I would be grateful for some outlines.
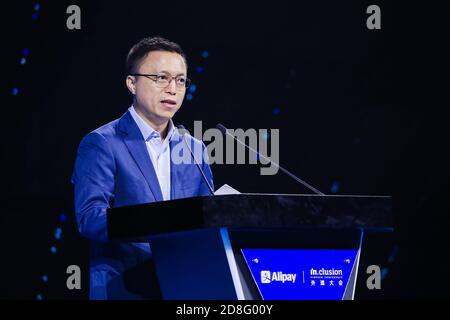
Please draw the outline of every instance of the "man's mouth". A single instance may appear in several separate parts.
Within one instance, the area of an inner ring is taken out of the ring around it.
[[[162,103],[168,106],[174,106],[176,105],[176,101],[175,100],[167,99],[163,99],[165,100],[161,100],[161,104]]]

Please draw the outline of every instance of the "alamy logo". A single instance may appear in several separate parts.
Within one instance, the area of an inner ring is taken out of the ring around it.
[[[279,129],[261,129],[257,130],[251,128],[244,131],[243,129],[227,129],[223,132],[216,128],[211,128],[203,132],[202,121],[194,121],[194,133],[192,137],[187,130],[179,130],[180,136],[174,135],[172,139],[181,139],[184,133],[188,145],[190,144],[193,152],[193,156],[201,165],[204,161],[209,164],[260,164],[260,175],[276,175],[279,169]],[[171,149],[171,159],[174,164],[192,164],[192,157],[185,143],[180,143]],[[201,143],[192,143],[192,138],[194,138],[205,143],[206,149]]]
[[[66,19],[66,25],[69,30],[80,30],[81,28],[81,10],[79,6],[75,5],[71,5],[67,7],[66,12],[66,13],[71,15]]]
[[[281,283],[290,282],[295,283],[296,278],[297,274],[287,274],[280,271],[276,272],[266,271],[268,270],[264,270],[262,271],[261,272],[261,283],[265,283],[266,284],[273,282],[283,282]]]

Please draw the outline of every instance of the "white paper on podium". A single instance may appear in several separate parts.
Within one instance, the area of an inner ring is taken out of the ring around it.
[[[225,184],[217,190],[215,191],[214,195],[224,195],[235,194],[239,194],[241,193],[227,184]]]

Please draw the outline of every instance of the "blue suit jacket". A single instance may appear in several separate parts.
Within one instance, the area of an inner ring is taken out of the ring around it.
[[[72,179],[74,186],[76,221],[80,233],[91,240],[90,285],[90,299],[124,299],[159,298],[159,290],[153,268],[149,243],[139,243],[112,241],[108,240],[106,220],[106,208],[115,207],[159,201],[163,201],[161,190],[142,135],[128,110],[122,117],[95,130],[83,138],[79,146]],[[175,164],[171,158],[171,199],[209,195],[209,190],[195,164]],[[184,143],[176,130],[170,142],[171,151],[179,143]],[[209,183],[213,186],[212,173],[208,164],[204,161],[202,166]],[[185,135],[192,147],[196,144],[204,150],[204,144],[190,136]]]

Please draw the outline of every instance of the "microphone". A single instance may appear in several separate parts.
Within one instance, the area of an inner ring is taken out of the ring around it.
[[[211,195],[214,195],[214,191],[209,182],[205,174],[200,165],[196,159],[190,147],[185,138],[185,134],[187,130],[185,128],[183,125],[178,125],[178,130],[185,144],[189,150],[190,153],[197,167],[202,175],[203,179],[208,187],[209,191],[210,191]]]
[[[260,157],[271,163],[280,169],[280,170],[291,178],[302,184],[304,186],[315,193],[319,195],[326,195],[320,191],[307,183],[298,177],[270,159],[261,154],[256,150],[255,150],[243,142],[238,139],[233,135],[228,132],[226,127],[219,123],[215,127],[220,130],[225,137],[227,135],[231,137],[235,140],[240,144],[244,146],[248,149],[255,153]]]

